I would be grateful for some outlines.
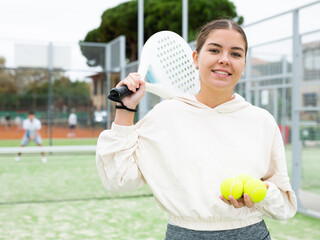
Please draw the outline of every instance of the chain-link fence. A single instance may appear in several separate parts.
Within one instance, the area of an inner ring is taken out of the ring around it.
[[[315,216],[320,217],[320,209],[317,203],[320,199],[320,189],[319,178],[317,174],[320,170],[320,104],[319,100],[320,94],[320,27],[312,20],[317,18],[320,7],[320,2],[319,1],[268,18],[244,27],[249,39],[249,47],[247,59],[246,72],[236,88],[238,92],[255,105],[267,109],[275,118],[278,123],[287,147],[292,154],[287,157],[293,187],[298,197],[299,211]]]
[[[111,120],[110,107],[106,100],[106,92],[124,75],[125,55],[125,39],[123,35],[105,44],[79,42],[78,44],[62,43],[0,40],[0,117],[1,139],[10,139],[21,138],[23,134],[22,121],[27,118],[28,111],[33,111],[42,123],[41,133],[43,138],[49,138],[51,145],[54,138],[75,137],[97,137],[99,133],[109,125]],[[76,116],[76,129],[69,129],[69,115],[74,112]]]

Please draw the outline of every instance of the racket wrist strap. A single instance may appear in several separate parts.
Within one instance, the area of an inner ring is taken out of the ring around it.
[[[136,109],[132,109],[127,107],[121,102],[122,105],[116,105],[116,107],[114,108],[119,109],[124,109],[128,111],[134,112],[138,112],[137,111]]]

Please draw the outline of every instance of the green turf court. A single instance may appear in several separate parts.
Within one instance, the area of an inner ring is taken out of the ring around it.
[[[56,239],[81,240],[87,239],[128,240],[153,240],[163,239],[166,227],[166,215],[155,203],[150,191],[147,186],[132,192],[121,194],[113,194],[105,191],[99,178],[95,164],[95,154],[78,154],[56,154],[48,155],[48,163],[42,165],[40,154],[24,154],[20,162],[15,162],[12,155],[0,156],[0,185],[1,189],[0,208],[0,239],[7,240],[19,239],[28,240]],[[316,240],[320,239],[320,220],[299,214],[287,221],[278,221],[265,219],[274,240],[296,240],[301,239]],[[80,145],[81,143],[73,140],[73,144]],[[92,145],[97,140],[92,140]],[[86,141],[85,145],[90,144]]]

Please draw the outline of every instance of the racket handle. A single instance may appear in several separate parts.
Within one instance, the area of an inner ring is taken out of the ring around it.
[[[112,88],[108,96],[108,100],[109,99],[113,101],[122,103],[121,102],[123,101],[121,101],[124,97],[129,95],[133,93],[133,92],[130,91],[126,85],[124,85],[118,88]]]

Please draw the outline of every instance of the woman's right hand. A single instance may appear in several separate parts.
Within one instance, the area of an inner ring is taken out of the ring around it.
[[[145,83],[141,78],[140,74],[138,73],[130,73],[127,77],[117,84],[116,88],[126,85],[130,91],[134,92],[133,93],[123,98],[122,101],[125,106],[132,109],[135,109],[138,104],[143,97],[145,93]]]

